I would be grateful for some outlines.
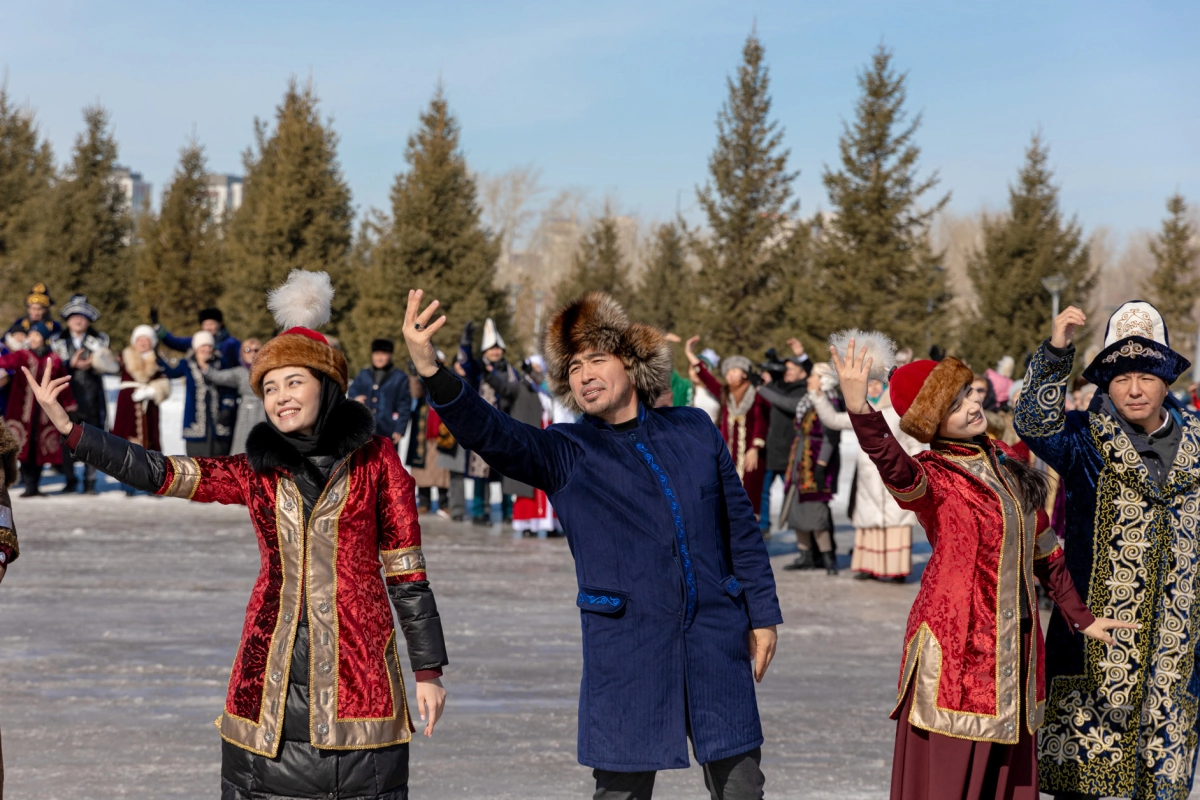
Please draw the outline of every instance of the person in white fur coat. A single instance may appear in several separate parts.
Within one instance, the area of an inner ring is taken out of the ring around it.
[[[857,579],[878,579],[904,583],[911,572],[912,529],[917,521],[914,513],[900,508],[885,486],[879,472],[866,453],[860,450],[857,457],[854,489],[850,503],[852,523],[856,529],[851,565]],[[883,414],[894,436],[908,454],[912,455],[925,449],[925,445],[900,430],[900,417],[893,408],[886,383],[874,378],[868,384],[868,400],[872,407]],[[849,414],[835,409],[810,377],[809,394],[822,425],[827,428],[848,431],[852,429]],[[866,344],[862,332],[857,332],[860,344]]]

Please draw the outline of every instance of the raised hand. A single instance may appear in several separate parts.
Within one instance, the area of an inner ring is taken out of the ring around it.
[[[48,359],[41,382],[39,383],[27,367],[22,367],[28,383],[36,399],[47,415],[50,421],[63,436],[69,435],[73,427],[67,413],[58,400],[59,395],[66,389],[71,379],[69,375],[51,380],[51,366]]]
[[[685,354],[689,363],[693,367],[701,362],[694,352],[694,347],[701,337],[697,336],[693,336],[685,341]]]
[[[867,357],[867,347],[856,352],[854,339],[850,339],[847,348],[847,359],[843,360],[835,347],[830,347],[831,356],[839,381],[847,409],[851,414],[868,414],[872,409],[867,400],[867,384],[873,359]]]
[[[1086,316],[1082,310],[1073,306],[1068,306],[1053,320],[1051,341],[1051,345],[1057,348],[1066,348],[1073,342],[1076,328],[1086,323]]]
[[[797,338],[793,337],[787,340],[787,344],[791,350],[794,356],[798,357],[803,356],[805,352],[803,344]]]
[[[432,377],[438,370],[436,349],[432,343],[432,336],[447,322],[444,315],[431,322],[431,317],[440,304],[437,300],[432,301],[424,311],[419,310],[423,293],[421,289],[409,291],[407,306],[403,326],[403,335],[411,358],[419,375],[423,377]]]

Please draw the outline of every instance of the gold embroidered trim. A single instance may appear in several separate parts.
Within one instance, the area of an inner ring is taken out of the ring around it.
[[[397,550],[381,551],[380,556],[387,577],[417,573],[426,570],[426,561],[418,546]]]
[[[173,467],[173,478],[167,489],[163,492],[163,496],[178,497],[189,500],[193,498],[202,480],[202,471],[197,461],[191,457],[170,456],[169,460]]]
[[[920,498],[925,494],[928,488],[928,484],[924,472],[921,472],[918,481],[911,490],[903,491],[894,488],[890,486],[886,486],[889,493],[898,500],[904,502],[910,502]]]

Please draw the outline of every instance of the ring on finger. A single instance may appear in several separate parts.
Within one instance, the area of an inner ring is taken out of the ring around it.
[[[414,323],[414,329],[417,331],[421,331],[423,330],[425,326],[421,323],[417,322],[418,323]]]

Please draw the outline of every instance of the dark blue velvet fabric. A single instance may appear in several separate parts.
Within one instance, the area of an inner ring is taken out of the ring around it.
[[[409,387],[409,376],[404,370],[393,367],[376,389],[374,382],[374,370],[370,367],[362,369],[351,384],[347,393],[351,399],[361,396],[366,398],[366,405],[372,412],[375,417],[377,434],[390,437],[395,433],[403,434],[407,428],[412,409],[412,399]]]
[[[704,412],[690,407],[639,409],[639,425],[624,432],[593,419],[541,430],[518,422],[486,404],[474,391],[462,391],[454,401],[433,407],[460,442],[505,475],[545,490],[561,520],[577,567],[584,661],[579,703],[578,758],[583,765],[614,771],[639,771],[688,767],[687,732],[689,720],[697,758],[702,764],[748,751],[763,744],[748,648],[750,629],[782,623],[771,566],[755,516],[721,435]]]
[[[1074,350],[1057,359],[1043,347],[1033,357],[1015,413],[1014,427],[1028,447],[1062,477],[1066,498],[1064,553],[1070,577],[1093,614],[1113,616],[1142,625],[1138,632],[1117,631],[1112,647],[1072,633],[1057,607],[1050,618],[1046,648],[1047,709],[1040,740],[1040,779],[1043,792],[1075,791],[1093,795],[1181,800],[1189,796],[1195,766],[1198,689],[1200,685],[1200,617],[1194,611],[1194,588],[1200,573],[1200,421],[1168,396],[1166,407],[1183,434],[1168,478],[1160,485],[1154,482],[1120,421],[1104,402],[1095,402],[1088,411],[1063,411]]]

